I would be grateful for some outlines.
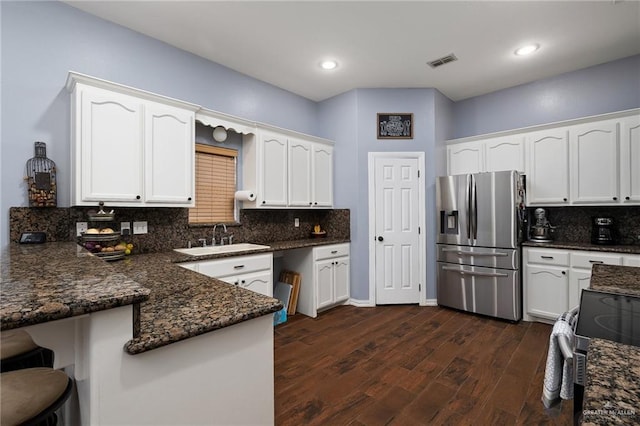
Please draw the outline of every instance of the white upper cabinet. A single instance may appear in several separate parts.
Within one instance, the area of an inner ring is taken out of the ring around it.
[[[287,207],[287,140],[285,136],[272,133],[262,132],[260,136],[261,155],[259,160],[262,171],[261,175],[262,179],[262,186],[258,192],[258,196],[261,200],[261,206],[266,207]]]
[[[610,120],[569,127],[571,168],[571,199],[574,204],[610,203],[618,201],[619,197],[618,181],[619,177],[618,168],[618,127],[617,120]]]
[[[569,199],[569,164],[568,131],[564,128],[546,130],[527,134],[528,155],[527,198],[528,205],[543,205],[566,204]]]
[[[195,142],[193,133],[194,129],[194,114],[190,111],[156,103],[148,103],[145,107],[145,138],[146,142],[145,151],[145,201],[155,203],[163,203],[191,205],[194,192],[194,158]]]
[[[74,110],[72,132],[72,173],[72,203],[77,205],[90,204],[94,205],[98,202],[126,202],[141,205],[143,194],[143,106],[139,99],[93,87],[77,85],[72,104]]]
[[[484,171],[483,147],[482,143],[476,142],[468,142],[447,146],[448,175],[453,175],[473,173],[478,173]]]
[[[72,128],[71,205],[96,205],[100,200],[111,206],[179,206],[186,207],[193,206],[194,170],[194,119],[196,106],[79,74],[70,72],[66,87],[72,92]]]
[[[311,185],[312,177],[312,157],[313,153],[311,143],[300,140],[290,139],[288,146],[288,168],[289,172],[288,181],[288,205],[294,207],[309,207],[312,203],[312,189]]]
[[[484,141],[485,159],[485,171],[490,172],[510,170],[514,170],[525,173],[524,137],[521,135],[513,135],[515,136],[500,137],[489,139]]]
[[[447,147],[448,165],[448,171],[449,175],[510,170],[525,171],[524,154],[524,137],[521,135],[506,136],[456,144]]]
[[[313,190],[313,207],[333,207],[333,147],[328,144],[315,143],[313,146],[313,153],[312,157],[313,161],[313,176],[312,180]]]
[[[620,119],[620,190],[621,202],[626,203],[640,203],[640,115],[628,117]]]
[[[447,166],[449,175],[508,170],[516,170],[526,174],[527,205],[534,206],[579,205],[640,205],[640,108],[594,117],[588,117],[561,123],[544,125],[520,131],[511,131],[498,135],[457,140],[447,146]]]
[[[331,208],[333,204],[333,146],[331,142],[323,139],[288,131],[280,131],[258,127],[255,135],[247,135],[243,140],[243,188],[255,191],[256,201],[243,201],[243,208],[309,208],[320,207]]]

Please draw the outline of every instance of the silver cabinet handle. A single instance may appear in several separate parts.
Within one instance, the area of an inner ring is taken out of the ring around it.
[[[234,269],[239,269],[244,268],[245,265],[238,265],[234,266]]]
[[[333,250],[332,252],[331,250],[331,254],[335,254],[339,252],[337,250]]]
[[[442,252],[450,252],[455,253],[459,255],[465,255],[481,257],[481,256],[494,257],[505,257],[509,255],[506,253],[483,253],[473,252],[463,251],[456,249],[442,249]]]
[[[450,267],[444,267],[441,269],[449,271],[457,272],[463,275],[483,276],[486,277],[508,277],[509,275],[505,273],[488,273],[484,272],[468,271]]]
[[[589,263],[594,264],[602,264],[605,262],[598,260],[589,260]]]
[[[551,260],[555,258],[552,256],[541,256],[542,259],[549,259]]]

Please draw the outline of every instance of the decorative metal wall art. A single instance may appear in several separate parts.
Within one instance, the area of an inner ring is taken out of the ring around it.
[[[27,161],[26,166],[26,175],[25,180],[27,181],[29,205],[31,207],[57,207],[57,201],[56,166],[54,162],[46,157],[46,144],[43,142],[34,142],[35,152],[35,156]]]

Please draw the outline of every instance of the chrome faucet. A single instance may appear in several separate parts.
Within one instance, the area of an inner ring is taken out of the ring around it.
[[[227,228],[225,224],[223,223],[219,223],[214,225],[213,232],[212,245],[216,246],[216,229],[218,225],[222,225],[224,230],[224,233],[227,233]],[[223,242],[221,237],[221,245],[223,245]]]

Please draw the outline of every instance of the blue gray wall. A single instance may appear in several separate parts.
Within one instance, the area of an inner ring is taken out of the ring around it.
[[[548,78],[456,102],[453,109],[454,121],[454,129],[453,138],[458,138],[572,119],[640,107],[640,54],[627,58]]]
[[[26,160],[33,156],[33,141],[40,140],[47,142],[49,156],[59,165],[59,206],[69,205],[69,95],[64,88],[67,72],[72,70],[198,104],[219,111],[335,140],[335,207],[351,209],[353,297],[368,300],[368,228],[367,159],[369,151],[421,151],[426,153],[427,263],[427,298],[435,297],[434,219],[430,213],[433,209],[435,176],[445,173],[444,140],[632,108],[640,107],[640,55],[453,103],[435,89],[357,89],[322,102],[316,103],[106,21],[99,19],[59,2],[22,2],[0,1],[1,39],[1,66],[0,222],[1,246],[7,243],[9,206],[27,206],[22,178]],[[375,131],[375,113],[388,111],[413,112],[416,125],[413,141],[377,141]]]
[[[7,243],[8,217],[6,213],[11,206],[27,206],[26,191],[23,182],[25,162],[34,155],[33,141],[46,141],[48,155],[58,166],[58,206],[69,206],[70,188],[69,172],[70,168],[70,97],[64,86],[69,69],[75,71],[201,105],[214,110],[311,134],[316,133],[317,103],[236,72],[161,42],[90,15],[59,2],[22,2],[0,1],[1,14],[2,94],[2,120],[0,162],[1,177],[0,198],[2,246]]]
[[[426,160],[426,191],[425,204],[427,215],[427,231],[436,227],[429,212],[435,210],[435,140],[436,136],[435,117],[435,99],[446,98],[434,89],[357,89],[320,103],[318,119],[320,136],[326,137],[336,141],[335,155],[336,183],[334,187],[336,206],[351,209],[351,257],[352,277],[356,278],[352,287],[352,299],[369,300],[369,242],[368,157],[369,152],[424,152]],[[378,112],[412,112],[414,116],[414,137],[410,140],[377,140],[375,120]],[[435,298],[435,273],[431,273],[435,264],[435,256],[430,250],[427,254],[428,265],[427,298]],[[435,245],[434,232],[427,232],[427,248]]]

